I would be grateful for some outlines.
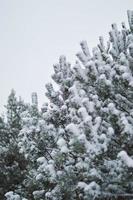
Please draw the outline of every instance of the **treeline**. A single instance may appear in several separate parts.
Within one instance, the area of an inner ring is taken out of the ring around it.
[[[0,116],[0,199],[15,200],[95,200],[109,200],[116,199],[118,200],[133,199],[133,11],[128,11],[129,30],[122,22],[122,29],[118,30],[117,25],[113,23],[109,36],[109,40],[106,45],[102,37],[99,38],[99,44],[90,52],[86,41],[81,41],[81,52],[77,53],[77,59],[74,66],[71,67],[65,56],[61,56],[58,64],[54,65],[54,73],[52,77],[59,89],[56,91],[51,83],[45,85],[47,90],[46,95],[49,99],[49,103],[45,103],[40,110],[38,108],[37,93],[32,93],[32,104],[27,104],[16,96],[13,89],[9,95],[6,107],[7,111],[5,117]]]

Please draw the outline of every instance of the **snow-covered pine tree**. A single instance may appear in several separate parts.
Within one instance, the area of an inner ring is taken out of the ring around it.
[[[55,187],[56,183],[54,171],[53,167],[54,157],[55,154],[59,153],[58,148],[57,142],[60,136],[65,135],[65,124],[70,120],[68,117],[67,107],[66,103],[69,95],[69,89],[72,85],[73,79],[73,72],[69,64],[64,56],[61,56],[59,60],[59,64],[54,65],[54,70],[55,72],[52,77],[55,82],[59,85],[60,89],[59,91],[55,91],[51,83],[47,84],[46,87],[47,90],[46,95],[49,99],[50,101],[49,105],[45,104],[43,106],[42,111],[43,119],[45,120],[46,126],[45,124],[45,129],[42,133],[44,138],[45,139],[46,134],[48,138],[45,142],[45,140],[42,140],[42,145],[46,142],[48,147],[47,150],[43,150],[42,152],[42,156],[37,159],[38,164],[39,166],[37,170],[36,181],[38,186],[37,190],[33,192],[34,198],[37,199],[44,199],[46,198],[45,193],[49,191],[50,189]],[[57,167],[60,167],[60,163],[65,158],[62,153],[66,151],[65,145],[63,150],[63,147],[62,150],[61,154],[57,156],[60,159],[56,162],[59,162],[59,166]],[[48,153],[46,155],[45,151]],[[66,138],[67,140],[67,136],[66,134]],[[38,189],[41,188],[41,190]]]
[[[23,154],[20,153],[19,150],[17,143],[18,141],[18,136],[19,132],[21,129],[21,113],[26,109],[26,105],[24,104],[22,100],[17,100],[16,95],[15,97],[15,93],[12,89],[11,93],[8,98],[7,107],[6,105],[7,111],[7,115],[5,119],[0,118],[0,199],[5,199],[4,196],[5,193],[11,190],[19,189],[22,187],[22,183],[25,177],[26,171],[27,162]]]
[[[7,123],[10,128],[11,129],[16,130],[17,128],[17,130],[21,129],[21,125],[20,118],[19,109],[17,99],[15,95],[15,90],[14,92],[13,88],[8,98],[8,102],[6,107],[7,109]],[[12,135],[15,139],[17,132],[16,134],[14,130],[13,132]]]
[[[56,131],[55,126],[50,122],[47,110],[48,110],[48,106],[47,103],[43,105],[43,107],[41,111],[38,110],[37,101],[37,97],[36,93],[32,93],[32,104],[26,111],[21,114],[22,129],[20,130],[18,140],[18,144],[20,151],[20,152],[24,154],[26,159],[29,161],[28,165],[28,169],[27,178],[24,180],[25,190],[24,192],[20,192],[19,195],[20,198],[25,197],[29,199],[33,199],[33,191],[39,187],[39,188],[43,187],[42,182],[44,183],[44,181],[43,180],[38,183],[38,181],[36,181],[37,159],[39,157],[44,158],[48,161],[51,157],[51,154],[50,154],[55,145]],[[45,184],[46,186],[46,181]]]
[[[122,23],[122,29],[120,32],[115,24],[112,25],[112,29],[109,34],[111,40],[105,45],[102,37],[99,38],[99,45],[94,48],[91,56],[86,42],[82,40],[81,44],[82,52],[76,54],[80,61],[76,61],[75,67],[71,68],[67,62],[65,57],[61,57],[59,64],[54,66],[55,73],[52,77],[59,86],[59,90],[55,92],[51,84],[47,85],[47,95],[50,99],[50,103],[46,113],[48,123],[52,123],[56,129],[55,136],[56,140],[55,148],[50,152],[50,156],[48,160],[44,157],[37,158],[38,166],[36,180],[38,184],[38,190],[33,191],[34,199],[63,200],[70,199],[70,200],[113,199],[131,199],[133,195],[133,173],[132,175],[133,166],[133,79],[133,11],[128,11],[128,16],[130,29],[126,28],[124,23]]]

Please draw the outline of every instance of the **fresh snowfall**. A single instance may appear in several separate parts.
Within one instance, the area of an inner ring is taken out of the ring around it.
[[[58,63],[53,66],[54,70],[52,77],[58,89],[55,90],[51,83],[46,84],[46,95],[48,99],[48,103],[44,103],[39,110],[38,105],[37,93],[32,93],[32,104],[25,103],[21,98],[17,98],[14,90],[11,91],[7,101],[5,116],[1,115],[0,120],[0,200],[115,200],[133,200],[133,11],[127,11],[129,27],[128,29],[124,23],[119,31],[116,24],[112,24],[108,42],[104,42],[103,37],[99,37],[99,44],[90,52],[86,41],[80,42],[81,50],[76,54],[77,58],[74,67],[69,63],[65,56],[60,56]]]

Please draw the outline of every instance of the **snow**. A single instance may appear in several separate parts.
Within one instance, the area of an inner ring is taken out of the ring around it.
[[[79,188],[83,189],[88,185],[84,182],[78,182],[78,186]]]
[[[94,181],[93,181],[89,184],[84,183],[86,182],[79,182],[78,185],[79,188],[84,189],[84,192],[88,194],[93,196],[97,196],[100,192],[100,186]]]
[[[117,115],[119,114],[119,112],[116,108],[114,103],[109,103],[108,106],[109,110],[112,114]]]
[[[82,52],[78,52],[76,55],[83,64],[87,64],[87,63],[89,60],[87,56]]]
[[[84,187],[84,191],[89,193],[89,194],[94,196],[95,195],[97,194],[98,195],[100,191],[100,188],[98,184],[94,181],[92,181],[89,185],[86,185],[85,189]]]
[[[129,123],[127,118],[124,114],[123,112],[120,117],[121,124],[124,126],[123,131],[124,135],[126,132],[127,134],[132,136],[133,134],[133,129],[132,124]]]
[[[47,91],[46,95],[51,102],[44,104],[41,111],[38,111],[37,116],[30,108],[21,114],[22,120],[22,128],[19,132],[19,136],[16,140],[20,153],[24,153],[25,157],[31,160],[27,167],[28,171],[24,179],[27,188],[32,182],[36,184],[36,189],[33,193],[35,199],[46,199],[57,200],[58,198],[63,199],[63,189],[73,200],[75,196],[73,188],[77,188],[77,193],[82,195],[81,199],[94,199],[99,193],[103,194],[105,190],[108,192],[114,189],[124,192],[130,187],[131,188],[132,180],[129,179],[129,174],[124,172],[129,168],[133,168],[133,156],[130,151],[132,143],[133,131],[133,109],[132,99],[133,73],[133,36],[130,30],[123,27],[122,31],[118,31],[116,24],[113,24],[110,33],[110,47],[104,43],[103,38],[100,36],[100,48],[97,47],[93,49],[91,57],[86,40],[81,42],[82,51],[77,54],[80,61],[76,61],[76,63],[72,68],[66,61],[66,56],[61,56],[58,64],[54,66],[55,73],[52,77],[54,81],[58,84],[58,89],[54,90],[54,86],[50,83],[46,85]],[[5,193],[7,200],[21,200],[20,196],[12,191]],[[33,94],[33,104],[37,105],[36,93]],[[132,11],[130,19],[133,14]],[[21,183],[20,188],[21,193]]]
[[[128,67],[126,66],[120,65],[119,70],[120,68],[121,73],[122,71],[123,73],[128,71]]]
[[[45,192],[45,190],[37,190],[39,191],[35,191],[34,190],[33,195],[36,200],[37,197],[37,199],[42,197],[42,196]]]
[[[90,101],[88,103],[89,112],[92,113],[94,112],[94,106],[95,106],[94,102]]]
[[[61,150],[62,153],[68,153],[69,152],[69,148],[68,150],[67,146],[62,146],[60,150]]]
[[[66,126],[66,131],[70,131],[69,132],[74,134],[75,136],[79,136],[80,134],[80,132],[78,128],[74,123],[71,123]]]
[[[57,142],[57,144],[59,147],[62,153],[68,153],[69,151],[67,147],[66,140],[65,142],[64,138],[59,138]]]
[[[38,163],[41,164],[46,163],[47,162],[45,157],[39,157],[37,160]]]
[[[123,79],[124,79],[130,82],[131,81],[131,77],[130,73],[126,72],[125,71],[122,75]]]
[[[127,167],[133,168],[133,159],[132,158],[128,156],[127,152],[123,150],[124,151],[119,152],[118,157],[119,158],[125,163],[126,166],[127,164]]]
[[[84,40],[80,42],[81,47],[85,55],[86,55],[88,59],[89,61],[90,55],[90,54],[88,46],[87,41]]]
[[[7,199],[8,200],[21,200],[20,196],[19,195],[14,193],[13,191],[10,191],[6,193],[5,196]],[[24,199],[23,198],[23,200],[24,200]]]
[[[41,173],[37,175],[36,178],[37,181],[43,180],[44,177]]]
[[[86,137],[84,133],[81,133],[78,137],[78,138],[81,142],[85,142],[86,141]]]
[[[133,87],[133,81],[132,79],[129,83],[129,86]]]
[[[100,128],[101,120],[102,120],[100,116],[98,116],[95,118],[95,122],[93,123],[95,123],[93,127],[92,128],[93,135],[95,136],[98,131],[99,126]]]
[[[108,136],[110,137],[114,135],[114,129],[111,127],[109,127],[107,133]]]
[[[133,49],[133,43],[131,43],[128,47],[129,49]]]
[[[97,177],[101,179],[101,177],[98,172],[96,168],[92,168],[89,172],[90,176],[94,178],[95,177]]]
[[[66,141],[62,138],[59,138],[57,142],[57,144],[61,147],[65,145],[66,145]]]
[[[78,110],[78,114],[80,114],[84,121],[88,116],[88,114],[85,108],[86,107],[82,107]]]
[[[76,71],[75,75],[76,74],[82,79],[86,82],[87,82],[88,78],[86,75],[85,70],[82,68],[81,67],[79,63],[78,63],[72,68]]]

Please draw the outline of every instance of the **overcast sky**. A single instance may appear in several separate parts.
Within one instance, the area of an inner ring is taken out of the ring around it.
[[[115,22],[120,26],[121,22],[125,21],[127,25],[127,15],[126,13],[127,9],[133,9],[133,0],[0,0],[0,111],[3,110],[3,105],[5,105],[9,94],[12,88],[16,89],[17,96],[21,96],[26,102],[30,102],[30,96],[32,92],[37,91],[40,105],[46,100],[45,95],[45,84],[51,81],[51,75],[53,72],[53,64],[58,62],[59,55],[66,55],[68,61],[74,65],[75,55],[80,49],[79,42],[82,40],[87,40],[90,49],[98,44],[98,37],[101,35],[107,38],[110,29],[110,25]]]

